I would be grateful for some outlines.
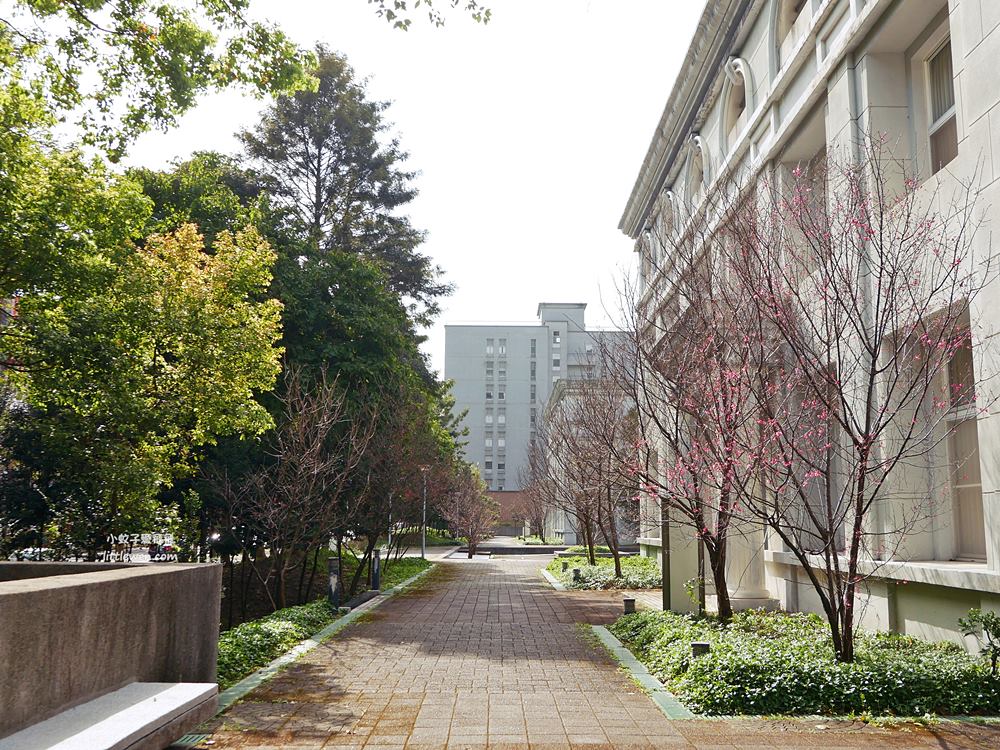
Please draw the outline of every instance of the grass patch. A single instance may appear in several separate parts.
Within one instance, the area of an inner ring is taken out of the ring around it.
[[[430,561],[417,557],[402,557],[383,564],[381,579],[381,590],[386,590],[399,584],[433,565]]]
[[[338,615],[332,609],[325,598],[309,604],[286,608],[260,619],[243,623],[220,634],[218,646],[218,681],[221,689],[226,689],[276,658],[336,619]]]
[[[426,534],[426,546],[454,546],[463,544],[464,540],[453,536],[447,532],[428,527]],[[419,548],[421,543],[421,534],[420,527],[418,526],[394,532],[393,541],[395,545],[400,535],[402,536],[402,548]],[[385,545],[388,540],[384,536],[379,539],[379,546]]]
[[[952,642],[930,642],[901,634],[859,632],[856,639],[856,661],[848,665],[836,661],[826,622],[816,615],[752,612],[737,613],[725,628],[717,620],[655,611],[644,611],[621,618],[609,628],[672,693],[693,712],[710,715],[837,715],[904,716],[997,714],[1000,710],[1000,679],[990,674],[989,665]],[[712,652],[696,659],[691,657],[691,641],[709,641]]]
[[[622,578],[614,578],[614,560],[610,558],[597,558],[596,565],[590,566],[586,557],[579,556],[566,558],[556,558],[547,565],[546,569],[565,586],[572,589],[641,589],[660,588],[662,579],[659,566],[655,560],[640,556],[621,557]],[[575,567],[581,570],[581,579],[575,583],[572,579],[572,571]],[[568,569],[563,573],[562,562],[568,563]]]

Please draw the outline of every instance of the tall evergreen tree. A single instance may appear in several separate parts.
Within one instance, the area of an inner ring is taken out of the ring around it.
[[[427,323],[439,310],[437,299],[451,291],[451,286],[441,281],[441,272],[428,257],[416,250],[425,238],[400,211],[417,195],[411,181],[415,174],[403,167],[407,157],[396,138],[385,138],[388,126],[383,117],[389,104],[372,100],[344,58],[320,46],[317,50],[317,67],[312,71],[318,82],[316,89],[278,97],[255,128],[240,134],[247,152],[256,167],[269,178],[275,197],[291,209],[309,255],[319,259],[328,253],[343,252],[360,255],[376,263],[386,275],[390,288],[404,300],[417,323]]]

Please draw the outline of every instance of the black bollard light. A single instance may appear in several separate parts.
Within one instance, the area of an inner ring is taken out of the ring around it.
[[[706,642],[691,642],[691,648],[692,656],[696,658],[710,653],[711,647],[710,643]]]
[[[636,612],[636,599],[631,597],[626,597],[623,599],[624,607],[624,614],[632,614]]]

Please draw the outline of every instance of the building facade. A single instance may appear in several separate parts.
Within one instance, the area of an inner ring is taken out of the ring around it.
[[[639,304],[655,308],[668,302],[675,284],[657,278],[665,249],[649,241],[652,228],[677,219],[676,205],[696,207],[740,174],[743,182],[766,179],[777,185],[795,170],[834,151],[847,152],[866,134],[884,134],[894,154],[916,177],[928,203],[961,191],[967,181],[977,190],[983,228],[974,239],[985,256],[1000,206],[1000,71],[1000,3],[993,0],[717,0],[707,5],[627,203],[619,228],[636,241],[644,294]],[[954,432],[942,445],[946,505],[907,539],[864,585],[858,609],[863,627],[895,630],[928,638],[962,640],[956,620],[973,607],[1000,611],[1000,419],[994,406],[984,409],[954,409],[947,415]],[[819,611],[819,604],[795,558],[765,532],[751,530],[734,541],[729,571],[733,602],[774,599],[787,610]],[[987,287],[970,313],[977,396],[995,405],[997,360],[987,344],[1000,316],[1000,289]],[[690,608],[683,585],[695,575],[696,548],[689,530],[675,529],[670,538],[672,604],[678,609]],[[662,546],[656,508],[647,508],[641,542],[646,555],[660,555]],[[905,502],[918,502],[916,487],[933,484],[930,468],[908,468]],[[953,456],[958,452],[970,457],[961,472]]]
[[[585,303],[540,303],[537,310],[538,322],[531,324],[450,324],[445,326],[445,379],[453,382],[456,414],[466,413],[462,424],[468,429],[466,459],[476,465],[489,490],[522,490],[522,475],[527,469],[528,448],[534,440],[553,386],[561,379],[578,379],[593,375],[599,333],[585,328]]]

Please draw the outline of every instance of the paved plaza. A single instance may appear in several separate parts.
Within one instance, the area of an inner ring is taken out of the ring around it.
[[[391,599],[236,704],[208,725],[211,740],[199,748],[412,748],[674,748],[1000,748],[1000,730],[948,724],[907,730],[876,728],[858,722],[731,720],[668,720],[593,638],[586,624],[610,624],[622,610],[619,592],[554,592],[537,573],[547,557],[527,556],[518,558],[443,562],[416,588]]]

